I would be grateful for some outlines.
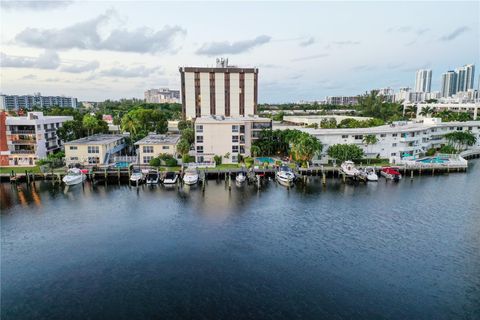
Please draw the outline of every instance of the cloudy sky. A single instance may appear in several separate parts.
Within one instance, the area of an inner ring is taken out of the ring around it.
[[[256,66],[260,69],[259,102],[289,102],[301,100],[319,100],[328,95],[355,95],[371,88],[413,86],[415,69],[430,67],[433,71],[433,90],[439,90],[441,72],[474,62],[479,73],[480,6],[478,1],[468,2],[362,2],[234,2],[94,1],[9,1],[1,0],[1,92],[7,94],[29,94],[37,92],[47,95],[66,95],[96,101],[143,96],[147,88],[162,87],[179,88],[179,66],[200,66],[213,65],[216,57],[228,57],[231,64],[242,66]]]

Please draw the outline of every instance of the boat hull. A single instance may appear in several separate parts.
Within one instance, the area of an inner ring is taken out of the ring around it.
[[[183,184],[189,185],[193,185],[197,184],[199,180],[198,176],[194,177],[190,177],[184,178],[183,182],[185,183]]]
[[[82,174],[81,176],[73,177],[75,178],[70,178],[68,175],[63,178],[62,180],[65,184],[65,185],[69,186],[79,184],[83,182],[86,178],[86,176]]]

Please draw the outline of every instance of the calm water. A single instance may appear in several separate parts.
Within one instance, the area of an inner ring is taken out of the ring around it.
[[[323,189],[319,180],[311,179],[307,185],[298,184],[290,191],[272,182],[259,193],[254,186],[233,189],[229,194],[223,182],[210,181],[203,196],[200,188],[179,191],[162,187],[134,189],[127,186],[77,186],[66,191],[49,183],[37,182],[36,187],[1,185],[1,319],[136,319],[140,318],[187,319],[480,319],[480,162],[475,162],[467,174],[407,179],[397,184],[383,181],[356,186],[327,181],[327,188]]]

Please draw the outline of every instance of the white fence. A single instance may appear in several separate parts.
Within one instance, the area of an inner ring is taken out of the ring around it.
[[[214,168],[216,167],[216,163],[214,162],[206,162],[198,163],[192,162],[194,163],[188,163],[185,165],[189,168]]]

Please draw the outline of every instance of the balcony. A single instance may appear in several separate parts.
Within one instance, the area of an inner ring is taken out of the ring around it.
[[[44,130],[46,132],[52,132],[57,130],[57,128],[49,128]]]
[[[34,134],[36,133],[35,130],[14,130],[10,131],[10,134]]]
[[[18,140],[11,140],[12,144],[19,145],[34,145],[36,144],[36,140],[17,139]]]
[[[35,154],[35,150],[13,150],[9,152],[12,154]]]

